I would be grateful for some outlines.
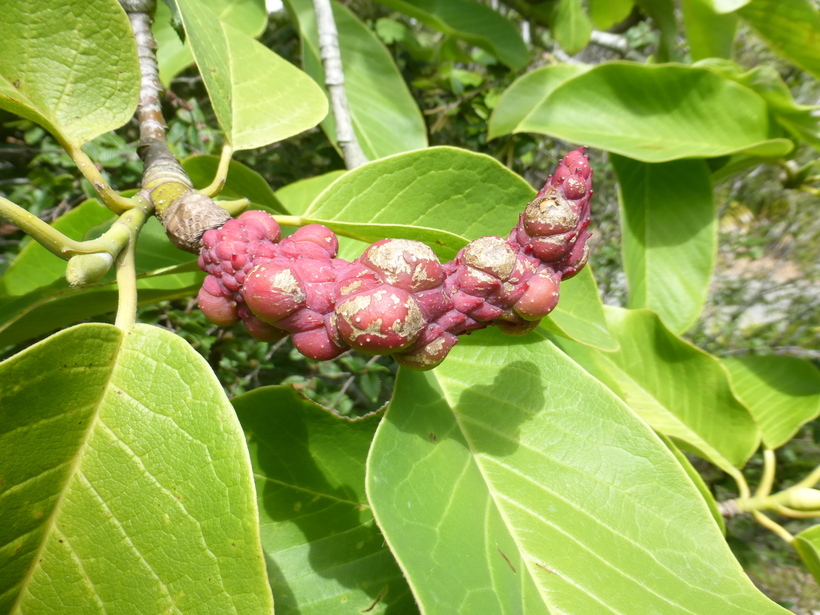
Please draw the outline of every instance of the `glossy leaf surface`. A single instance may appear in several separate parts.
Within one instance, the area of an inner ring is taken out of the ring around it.
[[[426,25],[448,35],[465,40],[487,51],[497,57],[501,62],[514,69],[523,68],[529,62],[529,52],[515,25],[495,10],[476,1],[466,0],[377,0],[382,4],[416,19]]]
[[[290,214],[297,215],[303,214],[314,200],[330,185],[347,172],[341,171],[333,171],[320,175],[291,183],[276,190],[275,195]]]
[[[716,11],[711,0],[683,0],[681,4],[690,53],[694,61],[706,58],[731,58],[738,19],[736,15],[730,14],[723,14]]]
[[[364,154],[371,160],[399,153],[427,147],[426,125],[419,109],[390,54],[374,33],[346,8],[334,2],[332,6],[338,32],[338,36],[345,77],[345,85],[354,129]],[[302,42],[302,57],[305,70],[325,91],[325,77],[321,59],[313,5],[310,0],[289,0],[286,4],[298,24]],[[329,139],[335,144],[337,139],[334,118],[329,114],[321,124]]]
[[[588,5],[589,15],[592,22],[597,29],[602,30],[606,30],[627,18],[634,7],[634,0],[589,0]]]
[[[582,5],[581,0],[559,0],[552,23],[551,30],[553,35],[562,48],[570,55],[574,55],[584,48],[588,43],[592,29],[592,25]]]
[[[556,89],[565,82],[589,70],[591,66],[580,64],[559,64],[543,67],[527,73],[518,79],[508,88],[504,91],[489,120],[488,140],[517,131],[519,125],[525,124],[530,115],[536,112]]]
[[[242,430],[219,383],[204,359],[179,337],[160,328],[138,325],[124,332],[110,325],[81,325],[55,335],[0,365],[0,477],[0,514],[5,521],[0,528],[0,610],[13,613],[81,611],[85,613],[128,612],[270,613],[273,607],[265,576],[251,470]]]
[[[83,2],[68,0],[33,0],[29,2],[9,2],[3,4],[3,17],[0,23],[0,86],[0,108],[22,116],[43,126],[62,141],[78,146],[110,130],[117,128],[129,120],[137,104],[139,73],[135,44],[130,24],[124,12],[115,0],[90,0]]]
[[[794,539],[793,546],[800,556],[803,562],[818,582],[820,582],[820,525],[816,525],[798,534]]]
[[[575,615],[611,613],[683,613],[762,614],[786,613],[756,590],[733,557],[697,491],[664,444],[613,395],[537,333],[511,344],[504,335],[487,330],[462,339],[441,367],[427,373],[400,372],[393,401],[379,427],[368,460],[367,489],[376,518],[426,613],[571,613]]]
[[[747,407],[759,424],[763,442],[769,448],[778,448],[790,440],[802,425],[820,415],[820,371],[809,361],[795,357],[777,356],[750,356],[726,357],[721,360],[731,375],[732,386],[737,396]]]
[[[698,318],[705,302],[717,250],[717,228],[709,169],[702,160],[683,160],[651,164],[611,155],[619,186],[624,267],[629,287],[628,308],[649,308],[658,313],[673,332],[681,333],[689,328]]]
[[[655,66],[615,62],[600,65],[563,83],[541,102],[528,111],[512,132],[533,132],[547,134],[574,143],[581,143],[647,162],[659,162],[688,157],[713,157],[741,151],[762,155],[783,155],[791,150],[792,144],[786,139],[770,139],[765,101],[753,92],[706,69],[675,65]],[[504,103],[518,105],[513,98],[504,97],[495,113],[509,113],[500,106]]]
[[[670,437],[683,448],[704,458],[728,472],[733,472],[732,466],[742,467],[756,449],[759,441],[759,433],[754,420],[745,407],[733,396],[726,373],[715,358],[674,335],[664,327],[657,315],[647,310],[627,310],[606,306],[605,310],[609,330],[620,343],[618,352],[605,353],[559,338],[554,341],[577,362],[625,401],[627,405],[654,429]]]
[[[157,5],[153,27],[153,32],[158,45],[157,54],[160,80],[167,88],[178,73],[194,63],[194,58],[188,44],[183,42],[172,23],[172,13],[164,1],[159,1]],[[201,5],[208,8],[221,21],[231,25],[248,35],[255,38],[264,31],[267,20],[267,12],[264,0],[199,0]]]
[[[238,397],[232,401],[246,434],[256,482],[261,523],[262,540],[278,614],[297,613],[308,614],[414,612],[415,604],[409,589],[374,520],[364,493],[366,455],[381,414],[357,420],[343,419],[307,400],[289,386],[262,388]]]
[[[774,52],[820,78],[820,40],[816,34],[820,29],[820,14],[814,4],[809,0],[752,0],[737,12],[768,43]]]
[[[194,0],[176,0],[191,47],[215,112],[228,140],[236,150],[257,148],[292,136],[317,125],[327,114],[327,101],[314,81],[304,73],[263,45],[228,23],[222,22],[206,7]]]

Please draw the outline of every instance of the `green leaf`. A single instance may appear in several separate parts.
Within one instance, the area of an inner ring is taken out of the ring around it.
[[[119,4],[113,0],[33,0],[29,2],[4,3],[3,18],[0,22],[0,40],[5,41],[0,47],[0,107],[42,125],[63,143],[78,146],[108,131],[119,127],[130,119],[136,107],[139,87],[139,72],[135,43],[129,21]]]
[[[671,438],[684,449],[698,455],[730,473],[736,472],[733,467],[742,467],[758,446],[759,432],[754,420],[745,407],[732,394],[727,375],[717,359],[671,333],[653,312],[605,307],[608,327],[620,344],[618,352],[604,353],[561,338],[554,338],[555,343],[592,375],[605,384],[627,403],[633,411],[657,431]]]
[[[0,365],[0,392],[2,415],[0,439],[0,513],[5,521],[0,527],[0,609],[4,612],[146,612],[271,613],[273,609],[260,542],[254,487],[242,430],[221,387],[205,360],[179,337],[159,328],[139,324],[124,332],[110,325],[82,325],[57,334]]]
[[[523,179],[489,156],[451,147],[438,147],[398,155],[364,165],[347,173],[335,182],[332,190],[325,190],[303,215],[306,219],[355,234],[360,239],[371,243],[385,237],[404,237],[428,242],[441,258],[449,259],[470,240],[485,235],[506,236],[517,222],[519,214],[536,193]]]
[[[118,303],[117,286],[114,282],[101,283],[81,288],[71,288],[62,277],[50,284],[18,297],[0,297],[0,348],[21,342],[63,327],[69,326],[87,319],[116,311]],[[189,263],[151,274],[144,274],[137,281],[139,305],[148,305],[161,301],[190,297],[197,294],[205,275],[199,271],[194,260]]]
[[[496,57],[504,64],[514,69],[524,68],[529,61],[529,52],[515,25],[496,11],[485,5],[472,0],[378,0],[381,4],[416,19],[422,23],[447,35],[462,39],[487,51]]]
[[[164,1],[158,1],[156,10],[153,31],[158,46],[157,53],[160,80],[167,88],[178,73],[194,63],[194,59],[189,46],[181,40],[172,23],[172,13]],[[267,23],[267,13],[264,0],[199,0],[200,5],[207,7],[221,21],[229,24],[251,37],[255,38],[263,32]]]
[[[767,42],[774,52],[820,78],[820,40],[817,35],[820,30],[820,15],[812,0],[753,0],[737,11],[739,15]]]
[[[276,190],[276,197],[292,215],[302,215],[313,201],[331,184],[345,174],[344,170],[327,172],[322,175],[294,182]]]
[[[611,161],[618,179],[623,240],[623,258],[629,289],[628,308],[650,308],[659,314],[669,329],[681,334],[697,321],[706,299],[717,248],[717,228],[709,170],[703,160],[681,160],[655,164],[648,164],[611,154]]]
[[[547,330],[605,351],[618,350],[618,343],[607,328],[603,307],[591,266],[587,265],[583,270],[574,277],[561,283],[559,305],[541,325]]]
[[[544,103],[555,89],[567,81],[589,70],[592,66],[581,64],[558,64],[541,68],[530,72],[520,77],[508,88],[504,91],[493,112],[488,123],[488,140],[514,132],[519,125],[525,123],[530,115]]]
[[[694,61],[712,57],[721,58],[731,58],[738,19],[735,14],[722,14],[714,9],[712,0],[683,0],[681,4],[690,52]]]
[[[37,242],[32,240],[20,252],[0,279],[0,295],[24,295],[38,288],[52,283],[65,275],[66,261],[57,257]],[[89,199],[56,219],[51,226],[72,238],[84,239],[83,235],[89,228],[114,219],[114,214],[94,199]]]
[[[820,416],[820,371],[809,361],[793,357],[775,356],[724,357],[721,362],[729,370],[733,389],[738,397],[746,406],[759,424],[763,442],[768,448],[775,449],[790,441],[801,426]]]
[[[706,504],[713,519],[719,527],[723,535],[726,536],[726,528],[724,519],[719,509],[716,501],[703,479],[683,452],[665,435],[658,433],[659,437],[673,454],[692,482],[697,489]]]
[[[176,0],[192,50],[219,122],[226,133],[226,138],[235,150],[250,149],[276,142],[304,131],[318,124],[327,113],[327,100],[312,79],[263,45],[228,23],[222,22],[205,6],[195,0]]]
[[[592,29],[592,25],[584,10],[580,0],[559,0],[551,27],[552,33],[559,45],[570,55],[574,55],[583,49],[589,41]]]
[[[234,399],[233,403],[246,434],[256,481],[263,547],[268,565],[277,613],[325,614],[352,613],[415,612],[415,606],[408,587],[374,520],[364,493],[365,459],[381,415],[373,415],[357,420],[343,419],[300,396],[291,386],[264,387]]]
[[[427,147],[426,125],[419,109],[391,55],[374,33],[346,8],[334,2],[332,6],[338,32],[338,37],[345,77],[345,84],[354,130],[365,155],[372,160],[399,153]],[[321,61],[313,5],[310,0],[289,0],[285,3],[291,15],[297,22],[301,34],[303,63],[306,72],[326,91],[325,76]],[[321,124],[331,142],[336,143],[336,131],[334,117],[330,113]]]
[[[816,525],[796,535],[792,544],[798,553],[806,566],[818,582],[820,582],[820,525]]]
[[[634,8],[634,0],[588,0],[588,9],[590,18],[595,27],[600,30],[606,30],[626,19]]]
[[[220,198],[231,199],[247,198],[253,204],[262,206],[271,213],[289,213],[279,201],[267,181],[258,173],[249,167],[239,162],[232,160],[229,165],[226,182],[220,194]],[[195,186],[199,189],[205,188],[214,180],[219,162],[219,157],[210,155],[195,155],[182,160],[183,167],[190,177]]]
[[[769,139],[769,127],[765,101],[753,92],[706,69],[679,65],[640,65],[632,63],[613,62],[600,65],[565,82],[543,101],[529,111],[513,131],[542,133],[575,143],[583,143],[646,162],[660,162],[689,157],[714,157],[741,151],[756,155],[782,156],[794,147],[787,139]]]
[[[697,64],[710,68],[754,91],[764,99],[777,122],[797,140],[803,140],[816,149],[820,149],[820,119],[818,113],[819,105],[804,105],[796,103],[788,87],[774,67],[766,65],[756,67],[746,72],[736,63],[723,60],[706,60]]]
[[[536,333],[512,345],[504,335],[488,330],[463,338],[440,368],[424,373],[400,371],[393,400],[377,431],[368,459],[367,492],[376,517],[423,610],[432,613],[570,613],[575,614],[634,613],[752,615],[786,613],[756,590],[733,557],[698,492],[665,445],[609,391]]]

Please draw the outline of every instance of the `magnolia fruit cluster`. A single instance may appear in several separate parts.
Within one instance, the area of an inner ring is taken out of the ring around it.
[[[266,212],[250,211],[203,235],[199,266],[208,273],[198,298],[200,307],[211,321],[225,327],[242,320],[250,335],[271,343],[289,334],[300,353],[320,361],[335,358],[350,348],[373,354],[391,354],[401,365],[420,370],[432,369],[444,359],[460,335],[495,324],[509,334],[525,335],[556,307],[560,282],[575,275],[586,263],[592,172],[582,148],[567,155],[533,201],[529,203],[507,238],[485,236],[466,245],[451,262],[442,264],[427,244],[403,239],[384,239],[369,246],[353,263],[337,258],[338,241],[332,230],[320,225],[307,225],[282,240],[278,223]]]

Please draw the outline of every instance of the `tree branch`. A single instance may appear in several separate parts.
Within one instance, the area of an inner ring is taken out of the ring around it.
[[[230,214],[214,202],[210,197],[195,191],[189,177],[168,147],[165,133],[166,127],[160,104],[160,83],[155,52],[156,44],[151,30],[152,16],[156,6],[156,0],[119,0],[127,13],[136,39],[141,77],[139,101],[136,114],[140,128],[140,140],[138,152],[144,164],[141,194],[148,198],[154,209],[154,213],[162,223],[170,239],[178,248],[195,253],[199,252],[201,235],[207,230],[220,227],[231,218]]]
[[[350,170],[367,163],[368,159],[362,150],[354,130],[344,83],[344,75],[338,39],[338,35],[330,0],[313,0],[316,17],[320,52],[325,74],[325,81],[330,99],[333,117],[335,121],[337,141],[342,152],[346,167]]]

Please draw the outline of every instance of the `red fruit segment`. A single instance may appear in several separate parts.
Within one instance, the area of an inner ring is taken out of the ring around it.
[[[432,369],[441,363],[458,340],[456,336],[450,333],[445,332],[433,341],[412,352],[395,354],[394,359],[401,365],[412,370],[421,371]]]
[[[287,332],[263,322],[253,316],[246,316],[243,320],[243,324],[250,335],[258,340],[270,343],[276,342],[287,336]]]
[[[419,292],[437,287],[443,282],[445,274],[441,264],[432,249],[421,242],[402,239],[384,239],[369,246],[359,259],[362,264],[377,272],[386,284],[411,292]]]
[[[529,236],[533,237],[548,236],[571,231],[577,227],[579,220],[579,213],[568,200],[555,193],[551,193],[537,198],[528,205],[524,212],[523,221],[524,228]]]
[[[342,340],[353,348],[362,352],[377,354],[389,354],[407,347],[412,344],[426,325],[423,315],[414,298],[406,291],[384,284],[374,289],[366,291],[345,299],[336,306],[336,325]]]
[[[331,339],[325,327],[320,327],[312,330],[299,332],[292,334],[292,338],[294,345],[300,353],[315,360],[324,361],[334,359],[346,351],[346,348],[339,345]]]
[[[274,323],[288,316],[304,305],[306,298],[304,290],[295,276],[293,271],[286,261],[273,260],[268,261],[253,268],[249,273],[245,281],[242,291],[242,296],[250,309],[257,317],[266,322]]]
[[[514,311],[524,319],[530,321],[535,321],[539,320],[551,312],[558,303],[559,295],[559,285],[560,277],[549,269],[545,268],[539,272],[528,281],[528,287],[524,294],[514,306]]]
[[[499,237],[487,236],[471,241],[463,250],[461,254],[464,263],[472,267],[490,275],[501,281],[507,280],[516,265],[516,254],[507,241]]]
[[[203,284],[198,295],[198,301],[200,309],[210,321],[222,327],[227,327],[236,323],[238,319],[236,303],[232,300],[228,298],[211,294]]]

